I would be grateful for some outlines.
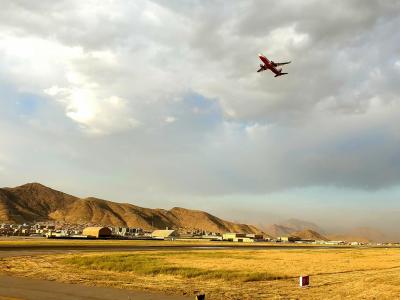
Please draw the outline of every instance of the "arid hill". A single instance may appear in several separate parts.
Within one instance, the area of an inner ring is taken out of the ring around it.
[[[295,229],[289,227],[283,226],[285,225],[271,224],[273,225],[269,225],[263,228],[267,233],[274,237],[287,236],[291,234],[291,233],[295,231]]]
[[[274,237],[287,236],[294,236],[299,237],[303,239],[319,240],[323,240],[327,241],[329,239],[324,236],[315,230],[309,228],[305,228],[306,227],[302,224],[307,222],[300,221],[303,223],[299,224],[300,220],[297,225],[298,226],[289,227],[289,226],[274,224],[268,226],[264,228],[266,232]],[[315,228],[317,227],[315,224],[311,223],[306,223],[314,226],[311,227]],[[296,228],[303,228],[305,229],[297,229],[296,231]],[[288,224],[290,223],[286,223],[284,224]]]
[[[291,237],[292,236],[298,237],[302,239],[313,240],[321,240],[328,241],[329,239],[317,232],[313,230],[309,229],[305,229],[305,230],[294,232],[291,233]]]
[[[321,233],[325,232],[324,231],[324,230],[314,223],[307,221],[292,218],[288,220],[281,224],[282,225],[289,228],[292,228],[292,231],[302,231],[308,229]]]
[[[31,183],[13,188],[0,188],[0,222],[17,223],[40,221],[62,221],[74,224],[85,224],[89,223],[116,226],[140,227],[146,229],[171,227],[172,228],[199,229],[215,232],[231,232],[260,233],[259,229],[252,225],[238,224],[220,219],[206,212],[181,208],[174,208],[170,210],[145,208],[125,203],[120,203],[94,198],[87,198],[83,199],[54,190],[38,183]]]
[[[376,229],[371,228],[367,227],[358,227],[352,229],[347,232],[340,234],[332,234],[328,236],[331,240],[353,241],[366,243],[371,242],[386,242],[391,241],[391,239],[387,237],[384,233]]]
[[[305,239],[340,241],[355,242],[362,242],[366,243],[371,242],[389,242],[398,241],[399,239],[397,235],[387,235],[378,229],[367,227],[358,227],[339,232],[326,231],[314,223],[297,219],[290,219],[279,224],[268,225],[264,226],[260,225],[260,229],[274,237],[287,236],[298,236]],[[311,233],[313,232],[317,235]]]

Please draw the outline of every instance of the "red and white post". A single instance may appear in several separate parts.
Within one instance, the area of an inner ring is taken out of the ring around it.
[[[303,275],[299,277],[300,288],[301,287],[305,287],[309,286],[310,281],[309,280],[309,275]]]

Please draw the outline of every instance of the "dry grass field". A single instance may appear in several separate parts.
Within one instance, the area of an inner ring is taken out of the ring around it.
[[[110,286],[122,288],[159,291],[171,294],[185,294],[192,295],[196,291],[205,291],[209,299],[353,299],[391,299],[398,298],[400,294],[400,249],[392,248],[355,249],[269,249],[265,250],[233,249],[225,250],[147,251],[108,253],[62,254],[2,258],[0,272],[16,275],[91,285]],[[300,274],[310,274],[311,284],[310,288],[299,288],[297,279]]]

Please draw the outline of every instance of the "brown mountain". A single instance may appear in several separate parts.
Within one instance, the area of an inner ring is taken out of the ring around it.
[[[274,237],[287,236],[294,236],[299,237],[303,239],[320,240],[328,240],[327,238],[316,231],[311,229],[307,229],[297,230],[295,228],[282,225],[273,224],[266,227],[265,226],[265,231],[269,234]]]
[[[263,227],[264,231],[274,237],[287,236],[294,236],[299,237],[303,239],[318,240],[323,240],[327,241],[329,239],[318,232],[321,230],[314,230],[320,228],[313,223],[299,220],[295,219],[291,219],[281,225],[275,224],[270,225]]]
[[[263,228],[268,234],[274,237],[284,236],[288,236],[289,235],[296,230],[292,228],[284,226],[285,225],[271,224],[273,225],[269,225]]]
[[[324,233],[324,232],[320,227],[315,224],[311,222],[301,220],[292,218],[282,223],[278,224],[273,224],[265,226],[261,226],[262,229],[269,234],[274,237],[285,236],[289,236],[293,235],[294,232],[298,232],[307,230],[311,230],[318,233]]]
[[[315,240],[321,240],[328,241],[329,239],[317,232],[313,230],[309,229],[305,229],[305,230],[294,232],[291,233],[291,237],[292,236],[298,237],[302,239]]]
[[[215,232],[231,232],[260,233],[259,229],[251,225],[239,224],[223,220],[205,212],[180,208],[174,208],[170,210],[145,208],[125,203],[120,203],[94,198],[87,198],[83,199],[54,190],[38,183],[31,183],[13,188],[0,188],[0,222],[13,223],[19,223],[39,221],[60,221],[75,224],[96,224],[117,226],[140,227],[146,229],[170,227],[168,228],[200,229]]]
[[[347,232],[340,234],[332,234],[328,236],[332,240],[341,240],[351,242],[361,242],[365,243],[372,242],[386,242],[391,240],[384,233],[379,230],[373,228],[365,227],[359,227],[351,229]]]
[[[306,221],[293,218],[291,219],[290,219],[281,224],[281,225],[294,229],[291,231],[302,231],[308,229],[310,229],[314,231],[322,233],[324,232],[323,229],[314,223],[307,221]]]

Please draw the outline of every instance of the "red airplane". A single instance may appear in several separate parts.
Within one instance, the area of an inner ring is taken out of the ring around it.
[[[276,68],[279,66],[288,64],[291,62],[276,63],[272,61],[269,61],[264,55],[260,54],[259,53],[259,57],[264,64],[260,64],[260,69],[256,72],[259,72],[264,71],[269,69],[270,70],[275,74],[275,77],[281,76],[287,74],[282,72],[282,68]]]

